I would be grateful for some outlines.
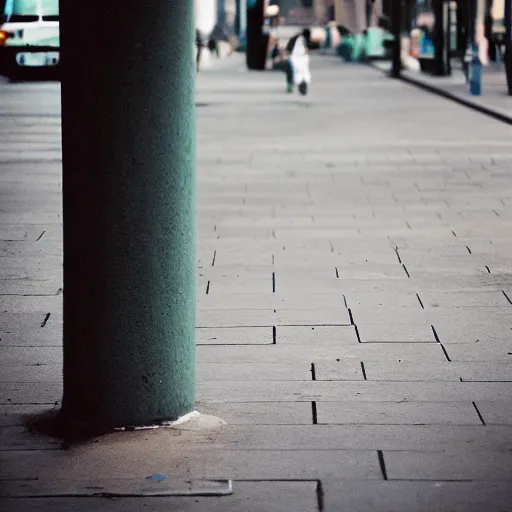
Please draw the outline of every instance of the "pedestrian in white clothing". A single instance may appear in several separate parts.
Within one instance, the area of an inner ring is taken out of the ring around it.
[[[301,95],[305,95],[308,93],[311,76],[309,64],[309,49],[311,34],[309,29],[304,29],[304,31],[290,39],[286,47],[286,52],[289,56],[278,67],[286,72],[287,88],[287,92],[292,93],[296,85]]]

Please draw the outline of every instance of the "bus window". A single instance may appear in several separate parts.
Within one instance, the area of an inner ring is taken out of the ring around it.
[[[41,18],[46,21],[59,21],[59,0],[7,0],[4,11],[5,16],[4,17],[5,21],[12,23],[32,22],[37,21]]]
[[[58,21],[59,7],[59,0],[41,0],[41,8],[43,17],[56,17],[56,19],[50,21]]]

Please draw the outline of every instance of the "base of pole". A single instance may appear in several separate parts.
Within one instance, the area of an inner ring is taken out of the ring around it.
[[[162,422],[158,424],[145,426],[129,426],[112,429],[115,431],[126,431],[149,430],[164,428],[173,428],[191,430],[205,430],[222,426],[228,424],[219,417],[203,414],[196,410],[193,411],[183,416],[174,421],[166,422]]]
[[[201,414],[195,410],[173,421],[166,421],[156,424],[147,425],[143,426],[129,426],[114,428],[111,430],[116,431],[124,431],[145,430],[149,430],[156,429],[164,427],[168,428],[178,426],[189,421],[196,419]]]
[[[94,437],[112,433],[145,430],[165,429],[166,428],[195,431],[210,430],[221,427],[227,423],[219,417],[200,413],[199,411],[195,410],[173,421],[166,421],[156,424],[136,426],[126,426],[115,428],[102,428],[101,426],[88,424],[67,418],[60,409],[55,408],[31,417],[27,422],[27,428],[31,431],[37,432],[53,437],[63,439],[65,444],[69,445],[86,441]]]

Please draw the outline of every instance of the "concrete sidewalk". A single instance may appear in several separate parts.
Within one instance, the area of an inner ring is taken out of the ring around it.
[[[285,81],[281,74],[240,72],[238,66],[198,75],[198,170],[197,382],[198,410],[221,418],[228,424],[210,429],[198,420],[181,428],[118,433],[72,445],[26,431],[26,415],[59,405],[61,394],[62,264],[59,91],[56,84],[0,84],[0,306],[0,508],[4,511],[145,511],[342,512],[512,511],[512,279],[512,193],[510,127],[481,114],[358,65],[340,65],[338,58],[314,58],[311,96],[284,95]]]
[[[491,115],[512,125],[512,96],[508,95],[505,72],[503,64],[490,64],[482,69],[482,90],[480,96],[472,96],[469,91],[469,86],[466,82],[462,69],[453,68],[451,76],[440,77],[406,69],[402,70],[402,79],[408,82],[419,86],[477,110]],[[382,71],[389,72],[391,68],[390,62],[373,62],[374,66]]]

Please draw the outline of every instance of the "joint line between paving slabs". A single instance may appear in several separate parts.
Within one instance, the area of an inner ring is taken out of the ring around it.
[[[351,325],[354,327],[357,339],[360,344],[362,342],[358,328],[354,320],[352,312],[350,308],[348,308],[350,323],[351,321],[350,325]]]
[[[441,347],[445,356],[447,360],[447,361],[451,362],[451,360],[448,354],[446,349],[443,344],[442,344],[438,335],[433,325],[431,325],[431,328],[436,341]]]
[[[41,324],[41,328],[44,328],[46,325],[51,315],[51,313],[47,313],[45,316],[45,317],[42,323]]]
[[[388,479],[387,472],[384,458],[382,450],[378,450],[377,452],[378,454],[378,458],[381,471],[383,478],[386,482]]]
[[[358,342],[358,343],[362,343],[362,342],[358,328],[358,326],[354,324],[354,327],[356,335]]]
[[[368,380],[367,377],[365,368],[364,363],[362,360],[360,363],[361,364],[361,368],[363,376],[365,381]]]
[[[398,259],[399,264],[403,264],[403,263],[400,256],[398,247],[395,247],[395,252]]]
[[[483,426],[486,426],[485,420],[484,419],[475,402],[472,402],[473,405],[480,420]]]
[[[316,489],[317,500],[318,512],[323,512],[324,510],[324,492],[321,480],[317,480],[317,484]]]

